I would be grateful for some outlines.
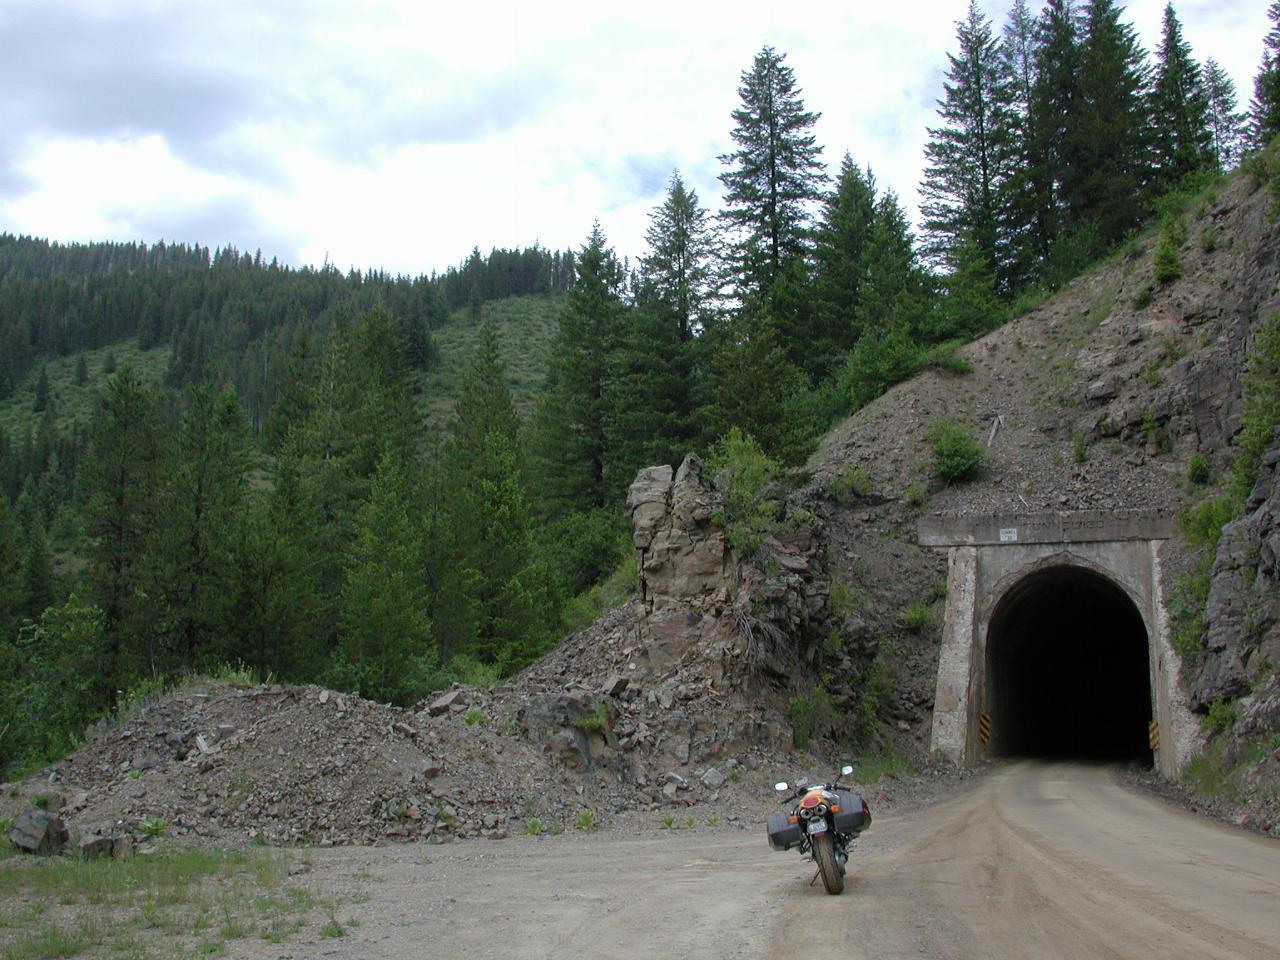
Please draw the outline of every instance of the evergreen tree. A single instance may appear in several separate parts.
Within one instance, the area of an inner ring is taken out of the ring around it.
[[[1037,24],[1025,0],[1015,0],[1002,32],[998,53],[1001,92],[1008,133],[1005,142],[1006,177],[998,194],[998,228],[1005,276],[1010,293],[1022,288],[1036,276],[1038,259],[1036,228],[1038,220],[1032,119],[1032,107],[1036,86]]]
[[[45,609],[55,602],[56,586],[52,557],[41,523],[34,518],[22,533],[22,568],[20,576],[21,616],[25,619],[38,620]]]
[[[814,367],[818,378],[824,378],[839,361],[840,355],[848,351],[862,333],[861,324],[865,317],[861,297],[868,270],[867,261],[876,225],[875,178],[869,169],[863,174],[847,152],[843,157],[835,190],[825,200],[822,218],[815,234],[814,308],[819,324],[810,346],[811,354],[821,362]]]
[[[1120,239],[1140,221],[1150,177],[1147,150],[1148,117],[1145,94],[1147,79],[1145,56],[1131,25],[1121,22],[1116,0],[1092,0],[1087,4],[1085,33],[1081,47],[1078,97],[1068,115],[1065,144],[1067,162],[1063,172],[1062,196],[1067,208],[1076,246],[1062,269],[1072,273]]]
[[[33,412],[39,413],[47,410],[49,399],[50,385],[46,367],[42,367],[39,376],[34,393],[33,408]]]
[[[1048,0],[1036,24],[1035,76],[1024,148],[1029,244],[1042,271],[1063,231],[1063,178],[1069,166],[1068,120],[1076,114],[1080,91],[1080,55],[1077,20],[1071,0]]]
[[[126,364],[109,382],[93,425],[81,481],[86,495],[84,516],[89,564],[85,577],[95,606],[102,611],[105,642],[101,675],[104,700],[134,677],[148,673],[154,661],[155,620],[147,598],[148,583],[145,564],[153,548],[161,479],[164,474],[163,430],[158,392]]]
[[[1188,175],[1212,164],[1212,138],[1208,117],[1209,104],[1199,68],[1193,60],[1190,47],[1183,38],[1181,27],[1171,2],[1164,9],[1161,46],[1158,53],[1151,95],[1151,113],[1154,125],[1154,164],[1158,189],[1167,190],[1176,186]]]
[[[802,458],[808,439],[808,425],[797,421],[792,402],[805,387],[804,376],[788,360],[771,323],[761,315],[744,311],[717,332],[708,376],[709,404],[705,413],[713,436],[722,437],[735,427],[752,436],[771,457],[793,464]]]
[[[238,625],[231,619],[239,523],[246,507],[250,469],[253,465],[244,413],[230,386],[219,389],[206,384],[194,388],[176,438],[172,466],[164,479],[157,525],[156,545],[149,562],[156,582],[151,593],[166,609],[158,642],[166,672],[203,666],[230,658]]]
[[[706,212],[701,206],[695,191],[687,189],[679,173],[672,174],[665,201],[652,212],[646,236],[649,252],[640,261],[641,288],[644,299],[655,304],[674,326],[680,341],[688,341],[704,326],[710,293],[712,246]]]
[[[804,255],[812,205],[819,201],[825,177],[820,160],[821,149],[810,131],[820,115],[805,110],[792,70],[783,63],[785,57],[766,44],[757,55],[751,69],[742,73],[739,91],[741,106],[732,113],[735,126],[731,134],[737,149],[718,158],[730,168],[719,176],[726,189],[724,218],[738,233],[734,257],[740,296],[766,299],[785,262]]]
[[[1261,65],[1254,81],[1254,96],[1250,104],[1250,139],[1255,149],[1263,149],[1280,131],[1280,0],[1273,0],[1266,12],[1271,25],[1264,39],[1264,48]]]
[[[1212,155],[1220,171],[1233,169],[1240,161],[1244,150],[1246,117],[1238,109],[1235,85],[1223,69],[1212,59],[1208,59],[1203,67],[1202,79],[1208,105],[1208,120]]]
[[[975,0],[970,0],[966,18],[956,24],[959,56],[950,54],[944,98],[938,102],[941,126],[929,129],[930,139],[925,148],[927,165],[921,185],[921,212],[926,242],[925,253],[933,262],[949,270],[957,269],[959,248],[964,242],[975,243],[987,263],[997,265],[999,233],[999,195],[1006,177],[1005,166],[1008,152],[1009,122],[1006,107],[1010,95],[1003,91],[998,46],[989,23]]]
[[[929,280],[919,261],[908,220],[896,194],[887,189],[876,202],[874,226],[866,253],[863,279],[859,292],[859,305],[856,325],[861,337],[879,338],[896,327],[908,330],[915,339],[925,340],[947,339],[945,335],[938,336],[928,329],[928,319],[931,314],[932,291]]]
[[[84,354],[80,354],[77,359],[74,377],[76,386],[83,386],[88,382],[89,376],[87,365]]]
[[[18,525],[5,497],[0,496],[0,643],[14,641],[23,610],[24,600],[21,574],[23,561],[21,540]]]
[[[413,480],[411,464],[400,461],[385,453],[371,481],[370,498],[359,510],[356,535],[345,567],[338,643],[332,675],[337,685],[358,690],[367,698],[409,705],[429,691],[438,663],[428,613],[428,599],[423,574],[424,564],[423,509],[415,493],[419,485]]]
[[[617,343],[624,310],[621,296],[624,280],[623,269],[597,223],[577,257],[575,282],[561,313],[549,360],[547,385],[534,410],[534,469],[543,493],[542,502],[550,515],[603,506],[618,489],[619,479],[608,474],[610,457],[606,433],[608,367]]]

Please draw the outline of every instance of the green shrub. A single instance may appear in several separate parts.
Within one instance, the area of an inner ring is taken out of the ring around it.
[[[1230,497],[1211,498],[1183,512],[1178,519],[1184,537],[1190,545],[1215,550],[1220,539],[1223,526],[1236,516],[1236,506]]]
[[[911,376],[919,370],[922,356],[921,348],[903,327],[897,325],[884,334],[864,335],[858,340],[846,361],[836,373],[836,381],[847,398],[850,412],[855,411],[882,394],[891,386]]]
[[[542,835],[543,831],[543,825],[539,817],[534,816],[526,820],[525,825],[525,834],[532,836]]]
[[[1165,284],[1173,281],[1181,276],[1180,250],[1187,237],[1187,229],[1182,216],[1167,215],[1164,219],[1153,257],[1153,278],[1159,284]]]
[[[1211,585],[1212,555],[1206,550],[1201,550],[1193,572],[1175,582],[1170,598],[1170,640],[1183,662],[1188,664],[1195,663],[1203,652],[1202,640],[1204,633],[1203,613]]]
[[[914,633],[921,634],[933,627],[935,619],[931,606],[922,600],[916,600],[911,603],[902,614],[902,623],[905,628]]]
[[[572,726],[589,733],[600,733],[608,729],[612,718],[611,704],[603,700],[598,702],[592,712],[581,717],[575,718],[572,722]]]
[[[973,371],[972,363],[958,354],[959,348],[965,344],[963,340],[949,340],[928,348],[924,353],[921,359],[921,366],[925,368],[931,368],[959,375],[967,374]]]
[[[802,749],[807,748],[815,738],[830,734],[837,719],[838,715],[829,693],[819,685],[807,693],[791,697],[788,706],[788,712],[793,728],[793,742],[796,747]]]
[[[918,482],[912,482],[903,490],[903,500],[906,505],[913,509],[919,509],[923,507],[927,500],[927,491],[924,485]]]
[[[1211,478],[1211,467],[1208,458],[1201,453],[1197,452],[1192,454],[1188,461],[1186,472],[1187,479],[1190,484],[1201,486],[1208,484]]]
[[[1234,702],[1222,700],[1215,700],[1209,706],[1208,712],[1203,721],[1206,728],[1214,733],[1223,732],[1229,729],[1234,725],[1237,715],[1236,707]]]
[[[754,552],[777,513],[776,505],[765,499],[765,492],[778,475],[780,465],[765,454],[757,442],[735,426],[714,446],[708,459],[708,465],[724,501],[723,514],[719,517],[726,531],[726,540],[735,551],[744,556]]]
[[[855,465],[846,465],[837,476],[830,479],[826,485],[826,492],[840,503],[848,503],[865,496],[871,489],[870,479],[865,470]]]
[[[1082,430],[1077,429],[1073,433],[1073,458],[1075,463],[1082,464],[1088,461],[1088,450],[1085,436]]]
[[[855,745],[864,746],[870,743],[884,721],[894,694],[894,686],[890,671],[882,656],[877,656],[864,675],[856,704],[849,719],[849,735]]]
[[[1151,304],[1154,294],[1154,286],[1148,282],[1142,286],[1133,297],[1132,304],[1135,309],[1143,309]]]
[[[597,817],[594,811],[588,808],[583,808],[580,812],[574,824],[576,829],[584,831],[592,831],[596,829],[598,825]]]
[[[462,716],[463,721],[468,725],[476,725],[485,723],[485,716],[482,711],[477,708],[473,707],[464,712]]]
[[[984,454],[981,444],[968,428],[953,421],[943,419],[935,422],[929,431],[928,438],[932,444],[935,460],[934,475],[949,483],[959,482],[975,475],[983,464]]]
[[[1274,441],[1275,432],[1280,423],[1280,314],[1275,314],[1266,319],[1259,329],[1248,359],[1245,381],[1244,412],[1242,426],[1237,439],[1237,454],[1233,464],[1230,488],[1232,497],[1240,504],[1245,503],[1256,481],[1262,458]]]

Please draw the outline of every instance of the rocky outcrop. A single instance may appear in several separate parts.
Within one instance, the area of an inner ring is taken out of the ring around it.
[[[1205,615],[1207,627],[1206,651],[1192,684],[1193,706],[1204,711],[1212,701],[1236,698],[1247,691],[1251,682],[1280,665],[1280,443],[1263,460],[1259,475],[1241,519],[1225,526],[1219,543]]]
[[[670,466],[656,466],[641,470],[628,492],[627,509],[631,513],[641,595],[650,610],[685,603],[723,590],[728,584],[727,555],[723,528],[711,521],[721,500],[701,477],[701,462],[695,455],[686,456],[673,478]]]

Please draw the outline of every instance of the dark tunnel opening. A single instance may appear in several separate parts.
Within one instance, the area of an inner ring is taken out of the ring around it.
[[[1138,611],[1124,591],[1102,576],[1078,567],[1060,566],[1036,572],[1014,587],[1001,601],[988,628],[989,681],[992,698],[993,745],[1001,755],[1152,763],[1147,724],[1152,716],[1146,628]]]

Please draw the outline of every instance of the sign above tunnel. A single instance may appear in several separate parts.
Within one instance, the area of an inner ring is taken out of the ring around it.
[[[918,521],[918,537],[920,545],[932,547],[1096,542],[1170,539],[1176,533],[1176,521],[1172,514],[1159,511],[1085,511],[1014,514],[980,517],[924,517]]]

